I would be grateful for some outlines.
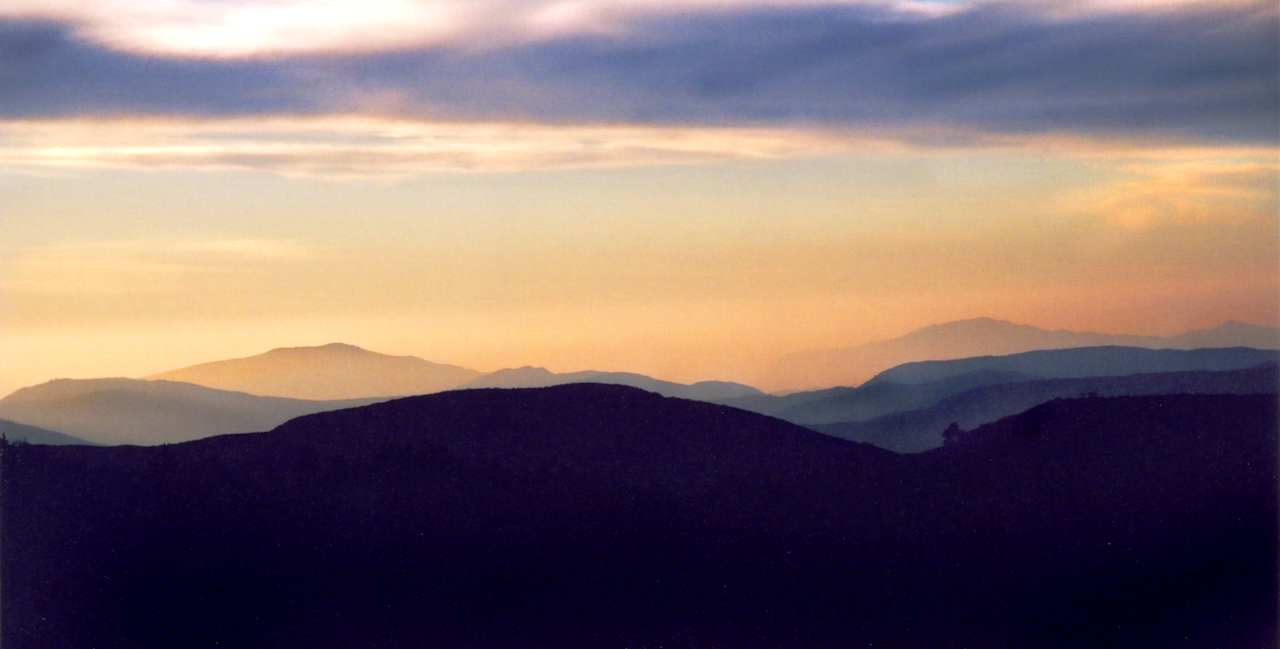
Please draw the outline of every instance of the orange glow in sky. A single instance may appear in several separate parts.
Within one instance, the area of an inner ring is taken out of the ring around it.
[[[859,344],[946,320],[990,316],[1046,327],[1164,335],[1229,320],[1280,324],[1280,100],[1274,3],[1101,1],[1054,9],[1053,4],[877,0],[789,3],[750,0],[485,2],[25,2],[0,7],[0,50],[22,52],[0,89],[0,392],[59,376],[143,375],[189,364],[292,346],[339,341],[486,370],[534,363],[556,370],[631,370],[675,380],[756,380],[785,352]]]

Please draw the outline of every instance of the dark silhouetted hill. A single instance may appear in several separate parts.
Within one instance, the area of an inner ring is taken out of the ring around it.
[[[892,414],[866,421],[845,422],[812,426],[817,430],[846,439],[867,443],[898,452],[914,453],[942,446],[944,429],[953,422],[967,429],[1024,411],[1039,404],[1056,399],[1078,397],[1088,394],[1100,396],[1132,396],[1174,394],[1255,394],[1280,392],[1280,368],[1273,363],[1249,369],[1218,372],[1178,372],[1122,376],[1026,381],[975,388],[947,398],[930,407]]]
[[[90,442],[65,434],[57,432],[6,420],[0,419],[0,435],[4,436],[9,442],[23,442],[33,444],[58,445],[86,445]]]
[[[414,356],[394,356],[373,352],[353,345],[335,343],[322,346],[279,348],[255,356],[206,363],[153,375],[147,378],[185,382],[231,391],[308,400],[334,400],[422,394],[454,388],[478,376],[476,371],[456,366],[430,362]]]
[[[764,396],[762,392],[752,387],[738,383],[719,381],[705,381],[692,384],[684,384],[661,380],[635,373],[619,372],[585,371],[566,373],[555,373],[540,367],[528,366],[501,370],[482,376],[461,386],[465,388],[534,388],[577,383],[594,383],[631,386],[666,396],[713,402],[725,402],[729,400],[754,396]]]
[[[268,433],[226,436],[161,447],[17,447],[3,453],[4,647],[131,647],[450,647],[521,649],[628,647],[1013,647],[1264,646],[1275,638],[1276,397],[1197,396],[1059,401],[964,436],[959,445],[908,457],[840,440],[746,411],[606,385],[571,385],[532,390],[466,390],[300,417]]]
[[[0,400],[0,417],[25,424],[62,431],[96,444],[157,444],[187,441],[216,434],[265,430],[304,414],[367,404],[377,400],[313,401],[259,396],[170,381],[151,381],[122,378],[103,379],[61,379],[21,389]]]
[[[1152,336],[1123,335],[1046,329],[989,318],[975,318],[932,325],[893,339],[846,348],[808,351],[783,356],[760,383],[769,389],[802,389],[841,385],[852,386],[861,384],[876,374],[892,367],[911,362],[1009,354],[1038,350],[1104,346],[1124,346],[1149,348],[1252,347],[1268,349],[1280,349],[1280,329],[1232,322],[1212,328],[1165,338]]]

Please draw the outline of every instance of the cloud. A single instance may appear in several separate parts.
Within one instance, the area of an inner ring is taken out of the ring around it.
[[[1013,135],[1054,133],[1101,137],[1123,136],[1197,141],[1276,142],[1280,137],[1280,46],[1274,29],[1280,13],[1274,2],[1173,2],[1153,8],[1142,2],[1094,2],[1089,10],[1054,11],[1048,3],[969,3],[938,11],[915,10],[903,3],[774,4],[697,2],[679,15],[653,11],[606,12],[600,4],[538,4],[539,10],[610,18],[563,18],[573,25],[532,38],[424,41],[391,39],[391,49],[352,52],[339,37],[325,51],[258,57],[207,59],[113,49],[82,36],[76,24],[46,19],[0,21],[0,119],[136,115],[207,117],[291,115],[383,115],[405,119],[673,126],[770,126],[803,124],[864,131],[916,129]]]
[[[1193,226],[1205,224],[1246,224],[1250,222],[1268,224],[1273,232],[1280,222],[1280,163],[1274,155],[1241,155],[1237,152],[1206,159],[1200,156],[1188,157],[1166,154],[1165,158],[1134,161],[1120,166],[1117,180],[1091,188],[1070,199],[1070,210],[1099,217],[1112,224],[1134,231],[1147,231],[1164,226]]]
[[[583,33],[617,33],[628,23],[644,17],[678,15],[694,11],[731,11],[757,8],[838,5],[872,6],[918,15],[937,15],[957,8],[955,0],[355,0],[98,0],[89,4],[78,0],[9,0],[0,10],[0,17],[55,20],[72,24],[75,37],[114,49],[158,56],[233,58],[336,51],[363,52],[440,45],[481,49]]]
[[[0,122],[0,168],[38,172],[91,167],[106,168],[236,170],[265,171],[290,176],[332,178],[401,178],[429,172],[502,172],[519,170],[685,164],[732,160],[766,160],[819,155],[858,146],[890,149],[899,146],[888,140],[857,139],[842,133],[798,129],[547,125],[512,123],[444,123],[379,118],[309,117],[264,119],[109,119]]]

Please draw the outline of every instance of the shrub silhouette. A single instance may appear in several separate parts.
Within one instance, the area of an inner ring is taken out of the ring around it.
[[[961,428],[957,422],[952,421],[942,433],[944,446],[951,446],[961,442],[966,432]]]

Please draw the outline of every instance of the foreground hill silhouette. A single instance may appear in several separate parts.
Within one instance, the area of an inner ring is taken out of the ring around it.
[[[1280,392],[1280,365],[1269,363],[1255,368],[1218,372],[1175,372],[1108,377],[1097,377],[1022,381],[975,388],[947,398],[929,407],[887,415],[869,420],[816,425],[815,429],[841,438],[867,443],[898,452],[915,453],[943,446],[943,432],[952,422],[964,428],[971,428],[1024,411],[1036,405],[1056,399],[1077,397],[1088,394],[1099,396],[1134,396],[1172,394],[1259,394]]]
[[[541,389],[457,391],[301,417],[268,433],[226,436],[161,447],[9,447],[3,456],[4,647],[446,647],[546,649],[629,647],[907,647],[1265,646],[1275,635],[1276,480],[1276,396],[1186,396],[1056,401],[964,435],[959,444],[916,456],[899,456],[744,411],[605,385],[571,385]]]
[[[684,384],[661,380],[640,374],[627,372],[584,371],[567,373],[555,373],[540,367],[522,367],[501,370],[482,376],[460,387],[467,388],[526,388],[547,387],[575,383],[594,383],[631,386],[666,396],[713,402],[724,402],[735,399],[765,396],[762,392],[750,386],[726,381],[703,381],[691,384]]]
[[[312,401],[259,396],[170,381],[151,381],[122,378],[102,379],[61,379],[21,389],[0,400],[0,416],[20,423],[59,430],[96,444],[135,444],[146,445],[187,441],[215,434],[256,431],[275,426],[300,415],[367,404],[377,400]]]
[[[1034,351],[1015,354],[908,363],[888,369],[857,388],[836,388],[778,396],[758,395],[724,401],[724,403],[806,425],[821,425],[865,421],[897,413],[929,407],[945,399],[976,388],[1053,378],[1079,378],[1194,371],[1220,371],[1242,369],[1280,361],[1280,351],[1246,348],[1167,350],[1110,346]],[[1013,414],[1016,410],[999,415]]]
[[[929,360],[943,360],[988,355],[1004,355],[1035,350],[1104,346],[1121,346],[1182,349],[1239,346],[1280,350],[1280,329],[1229,321],[1215,327],[1167,337],[1110,334],[1047,329],[990,318],[975,318],[932,325],[896,338],[846,348],[808,351],[790,354],[780,359],[761,384],[770,389],[807,389],[839,385],[859,385],[879,372],[904,363]]]
[[[322,346],[279,348],[255,356],[211,362],[156,374],[147,378],[184,382],[233,391],[310,400],[333,400],[423,394],[454,388],[480,375],[476,371],[452,365],[435,363],[412,356],[394,356],[373,352],[353,345],[334,343]]]

